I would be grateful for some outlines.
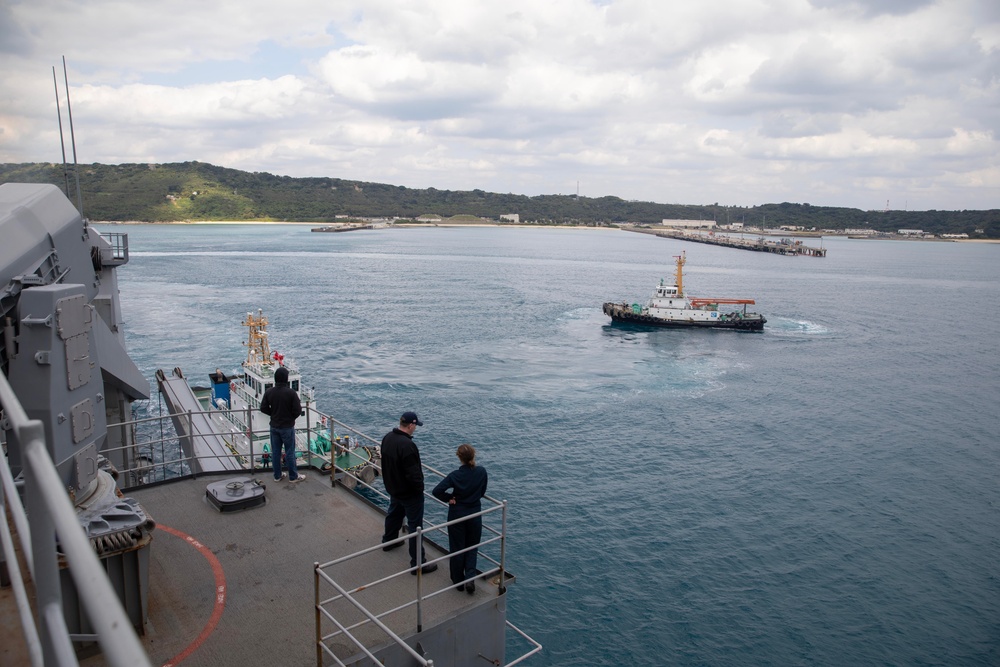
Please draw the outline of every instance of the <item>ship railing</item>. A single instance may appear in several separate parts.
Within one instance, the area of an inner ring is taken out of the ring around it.
[[[411,536],[403,536],[389,542],[370,547],[328,563],[316,565],[317,643],[317,665],[323,665],[323,654],[327,655],[339,665],[345,664],[326,646],[333,638],[343,635],[347,637],[370,659],[376,659],[351,632],[369,623],[374,624],[422,665],[431,665],[384,625],[380,619],[412,606],[416,607],[417,624],[416,632],[422,631],[422,610],[423,602],[454,588],[458,584],[450,584],[441,589],[424,594],[422,590],[422,578],[418,572],[414,599],[402,605],[376,614],[368,610],[354,597],[358,592],[371,590],[375,587],[417,569],[412,567],[377,580],[361,584],[351,589],[346,589],[325,571],[388,546],[405,542]],[[414,538],[416,542],[416,553],[423,553],[423,541],[430,535],[447,537],[448,527],[479,517],[483,519],[482,528],[485,538],[477,544],[425,563],[446,563],[451,556],[477,550],[479,558],[491,565],[488,569],[459,583],[464,585],[470,581],[495,577],[498,594],[505,594],[508,577],[505,562],[507,503],[485,494],[483,500],[489,507],[475,514],[438,524],[429,521],[425,512],[426,527],[418,526]],[[364,620],[346,627],[324,606],[344,598],[365,616]],[[334,465],[334,474],[352,478],[348,488],[361,487],[387,504],[390,498],[384,490],[364,481],[355,471],[346,470]],[[506,663],[506,667],[516,665],[542,649],[541,645],[507,620],[505,625],[510,628],[528,645],[527,651],[514,660]],[[430,466],[422,464],[425,480],[437,478],[442,479],[448,475]],[[337,594],[330,598],[320,599],[319,585],[324,581],[336,590]],[[332,423],[378,445],[374,439],[330,417]],[[321,616],[326,618],[338,628],[334,633],[323,634],[321,630]],[[445,508],[449,506],[425,491],[425,500]],[[499,527],[491,525],[488,519],[497,515],[501,518]],[[374,467],[381,473],[381,466],[373,462]],[[497,548],[492,554],[489,548],[492,544]],[[425,481],[425,488],[432,488],[431,484]]]
[[[132,444],[120,447],[101,450],[104,455],[113,455],[117,460],[132,462],[116,472],[129,475],[123,486],[132,487],[189,475],[197,477],[214,463],[234,471],[257,471],[270,470],[272,465],[263,463],[264,447],[257,443],[268,440],[269,431],[234,428],[225,434],[217,430],[201,431],[195,425],[198,419],[232,415],[239,417],[243,424],[251,423],[246,410],[228,410],[213,409],[184,411],[175,415],[162,414],[138,418],[123,422],[108,424],[107,429],[125,429],[132,433]],[[247,452],[225,451],[199,455],[194,453],[199,439],[216,439],[220,435],[245,439]],[[296,429],[297,444],[306,446],[297,447],[297,457],[310,466],[316,453],[309,450],[308,445],[318,430],[314,427]],[[379,444],[374,439],[356,432],[362,438],[374,445]],[[177,420],[182,425],[179,433],[174,425]]]
[[[435,590],[425,591],[421,568],[430,564],[445,564],[453,556],[496,544],[500,551],[500,559],[496,566],[459,582],[464,585],[479,579],[496,578],[498,595],[505,594],[505,553],[507,505],[505,501],[479,512],[435,526],[433,530],[446,530],[450,526],[500,513],[501,530],[495,536],[463,549],[390,574],[374,580],[356,583],[349,587],[338,580],[335,574],[338,567],[392,545],[401,544],[410,539],[415,540],[416,553],[423,553],[426,531],[418,526],[414,535],[407,535],[385,543],[380,543],[332,561],[314,564],[314,577],[316,616],[316,665],[322,667],[328,659],[343,667],[347,665],[331,648],[334,639],[345,638],[355,646],[357,651],[376,663],[378,659],[357,634],[358,630],[370,624],[374,626],[418,664],[433,667],[434,661],[424,657],[388,626],[384,619],[415,606],[416,624],[414,629],[417,634],[423,631],[424,606],[427,601],[453,590],[457,584],[451,583]],[[377,601],[378,596],[372,594],[378,586],[394,581],[405,574],[416,574],[414,597],[394,607],[373,611],[359,599],[361,593]],[[521,630],[505,619],[506,626],[512,629],[530,648],[514,660],[505,663],[506,667],[518,664],[541,650],[541,645]],[[361,615],[361,620],[348,625],[338,619],[331,607],[342,599]],[[332,587],[336,593],[329,597],[322,597],[324,585]],[[324,620],[337,627],[333,632],[324,633]]]
[[[108,247],[104,248],[100,248],[99,252],[102,266],[119,266],[128,262],[129,258],[129,254],[128,237],[126,233],[108,233],[100,233],[101,238],[108,243]]]
[[[4,375],[0,372],[0,403],[5,421],[4,428],[11,435],[7,447],[18,447],[21,456],[23,479],[15,482],[7,456],[0,456],[0,511],[9,510],[34,588],[37,620],[32,612],[12,533],[6,519],[0,522],[4,559],[14,592],[29,659],[34,667],[45,665],[78,665],[73,641],[98,641],[108,664],[116,667],[145,666],[150,664],[132,625],[79,521],[49,453],[41,420],[30,420]],[[64,617],[57,550],[63,555],[88,620],[96,633],[83,635],[69,633]],[[22,502],[19,486],[23,488],[26,502]]]
[[[366,434],[361,431],[315,409],[311,409],[312,412],[319,416],[320,420],[325,420],[332,435],[336,429],[339,429],[342,435],[349,431],[357,441],[360,441],[362,446],[370,447],[374,449],[380,446],[380,441]],[[334,449],[331,452],[331,460],[336,456],[336,449],[339,445],[335,442],[333,437],[330,438]],[[311,438],[312,434],[316,429],[314,427],[307,429],[307,438]],[[306,408],[308,423],[313,424],[312,420],[308,418],[310,414],[310,409]],[[377,464],[373,462],[373,467],[380,472],[380,468]],[[337,468],[338,472],[343,473],[348,472],[341,468]],[[357,479],[356,475],[350,475]]]
[[[263,449],[257,450],[254,443],[262,439],[266,440],[267,432],[247,430],[227,434],[246,438],[247,453],[225,452],[196,456],[194,443],[200,438],[215,438],[219,432],[202,433],[193,428],[196,417],[220,415],[230,411],[214,409],[198,411],[186,411],[177,415],[160,414],[107,425],[108,430],[125,429],[131,433],[131,445],[101,450],[103,454],[117,460],[132,462],[116,472],[127,476],[120,486],[133,487],[189,475],[197,478],[209,462],[228,462],[233,471],[257,472],[271,470],[271,465],[262,463]],[[314,426],[312,417],[325,418],[329,428],[336,428],[342,435],[348,432],[363,446],[377,448],[379,441],[361,431],[319,411],[312,410],[313,415],[307,415],[310,426],[295,430],[299,442],[309,442],[319,430]],[[358,470],[347,470],[336,465],[336,449],[321,458],[330,464],[336,479],[348,480],[348,488],[362,487],[370,498],[386,507],[390,499],[384,489],[367,482]],[[444,478],[447,474],[424,464],[425,479]],[[297,454],[308,466],[316,454],[305,448],[297,448]],[[429,524],[424,530],[446,536],[446,525]],[[497,528],[484,523],[484,532],[497,536],[501,533]],[[446,507],[444,503],[425,492],[425,498],[433,504]],[[499,499],[486,495],[483,500],[495,506],[503,504]],[[487,554],[480,554],[495,566],[501,565],[496,558]],[[381,467],[375,460],[369,463],[381,476]],[[178,433],[174,426],[178,417],[183,431]],[[246,411],[231,411],[238,414]]]
[[[348,488],[354,488],[360,486],[379,499],[383,504],[387,504],[390,499],[385,490],[367,482],[355,471],[343,469],[334,463],[334,474],[341,479],[349,478]],[[428,465],[422,463],[425,480],[436,478],[442,479],[448,475]],[[361,438],[377,445],[378,441],[343,423],[328,417],[332,421],[343,429],[351,431]],[[433,524],[429,522],[424,532],[432,532],[447,537],[447,524]],[[498,558],[481,552],[480,556],[496,567],[503,569]],[[483,527],[484,533],[489,533],[495,536],[501,535],[501,530],[484,522]],[[436,498],[425,490],[424,494],[425,500],[443,507],[448,505]],[[486,494],[483,500],[497,507],[501,506],[504,502]],[[373,462],[372,466],[381,475],[381,465]],[[431,484],[425,482],[425,488],[432,488]]]

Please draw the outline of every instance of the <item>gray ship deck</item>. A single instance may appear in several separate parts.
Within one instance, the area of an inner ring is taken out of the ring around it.
[[[308,469],[303,483],[274,482],[269,473],[257,476],[265,482],[267,502],[263,506],[236,512],[219,512],[205,499],[206,484],[235,475],[206,476],[126,491],[139,501],[158,525],[150,548],[148,622],[142,638],[153,665],[182,664],[188,667],[223,665],[316,665],[313,564],[327,562],[380,543],[384,515],[351,491],[330,485],[330,478]],[[441,589],[441,593],[423,602],[423,628],[478,606],[504,605],[495,585],[480,578],[475,596],[449,589],[447,558],[435,573],[420,576],[424,596]],[[407,569],[408,557],[405,545],[390,552],[376,551],[337,567],[331,574],[351,588]],[[361,594],[368,609],[393,609],[416,597],[417,577],[406,574]],[[417,623],[414,605],[381,619],[396,633],[404,638],[415,633]],[[369,648],[387,643],[388,637],[369,623],[358,631]],[[220,573],[225,582],[224,610],[211,630]],[[342,635],[332,643],[341,660],[357,652]],[[218,561],[217,569],[197,546],[178,534],[184,534],[204,546]],[[444,551],[427,543],[428,560],[446,555]],[[357,612],[336,612],[353,623],[361,618]],[[320,590],[325,599],[335,594],[328,584]],[[333,632],[333,624],[324,622],[324,633]],[[81,664],[102,664],[98,656]]]

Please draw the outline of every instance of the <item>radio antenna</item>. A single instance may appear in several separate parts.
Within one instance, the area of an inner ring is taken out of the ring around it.
[[[64,137],[61,116],[61,108],[58,91],[58,86],[55,67],[53,65],[52,70],[57,108],[57,113],[60,141],[61,147],[64,182],[64,188],[67,198],[70,197],[68,173]]]
[[[66,61],[65,56],[62,56],[67,103],[68,117],[70,129],[73,158],[75,182],[77,198],[77,208],[82,218],[83,212],[82,195],[80,185],[74,129],[71,107]]]

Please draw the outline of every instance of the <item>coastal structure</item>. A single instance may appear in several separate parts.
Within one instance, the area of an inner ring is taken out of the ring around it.
[[[711,232],[703,233],[695,231],[677,230],[661,230],[636,227],[622,227],[627,231],[650,234],[662,237],[739,249],[783,255],[800,255],[816,257],[826,257],[826,248],[807,246],[800,241],[794,241],[788,238],[782,238],[778,241],[767,240],[763,237],[747,239]]]
[[[383,228],[388,226],[390,222],[384,222],[339,223],[331,225],[327,225],[311,229],[312,232],[316,232],[331,233]]]
[[[700,220],[671,219],[663,219],[661,225],[667,227],[681,229],[714,229],[717,225],[716,221]]]

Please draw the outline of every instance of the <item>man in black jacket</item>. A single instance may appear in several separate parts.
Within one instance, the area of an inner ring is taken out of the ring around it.
[[[414,535],[418,526],[422,526],[424,509],[424,480],[419,452],[412,439],[417,426],[423,426],[415,412],[405,412],[400,419],[399,425],[383,437],[381,444],[381,460],[383,481],[390,498],[382,541],[384,543],[397,539],[405,516],[409,535]],[[417,566],[415,539],[411,538],[408,542],[411,568]],[[424,574],[437,570],[436,563],[419,568]],[[396,548],[401,542],[382,547],[386,551]],[[422,548],[420,563],[426,562],[426,554]]]
[[[266,390],[261,400],[260,411],[270,416],[270,434],[272,467],[275,481],[280,481],[283,477],[281,461],[282,448],[284,448],[289,481],[295,483],[303,481],[306,477],[297,471],[295,456],[295,421],[301,413],[301,403],[297,392],[290,387],[288,382],[289,372],[283,365],[274,372],[275,386]]]

